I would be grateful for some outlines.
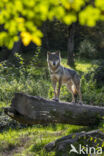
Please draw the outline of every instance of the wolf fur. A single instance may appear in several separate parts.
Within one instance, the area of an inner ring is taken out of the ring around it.
[[[54,53],[47,52],[47,60],[50,73],[50,75],[54,91],[54,100],[59,100],[60,91],[62,84],[65,84],[70,92],[71,92],[72,96],[72,102],[76,103],[75,102],[75,98],[78,94],[79,95],[80,101],[81,104],[82,102],[82,97],[80,89],[80,78],[78,74],[74,70],[67,68],[63,67],[60,63],[61,61],[60,52],[56,51],[58,52],[52,52]],[[58,88],[57,86],[58,83]]]

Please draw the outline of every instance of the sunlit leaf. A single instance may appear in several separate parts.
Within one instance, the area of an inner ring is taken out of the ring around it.
[[[29,45],[30,41],[31,43],[32,37],[29,32],[22,32],[21,35],[22,40],[25,46]]]
[[[32,41],[39,46],[41,46],[41,39],[39,37],[35,36],[33,38],[32,36]]]
[[[66,24],[68,25],[71,24],[71,23],[76,21],[77,20],[75,15],[73,14],[68,14],[70,15],[66,15],[63,20],[65,23]]]

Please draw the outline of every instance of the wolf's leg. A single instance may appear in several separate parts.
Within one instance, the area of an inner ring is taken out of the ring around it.
[[[67,84],[67,89],[68,87],[69,92],[71,92],[72,96],[72,102],[75,103],[75,98],[70,84]]]
[[[82,103],[82,96],[80,88],[80,79],[78,75],[76,74],[73,79],[73,83],[74,83],[76,89],[79,96],[80,101],[78,102],[81,103]]]
[[[62,80],[60,79],[58,83],[57,96],[57,97],[59,101],[60,91],[62,84]]]
[[[56,89],[56,84],[57,82],[56,81],[52,81],[52,85],[54,90],[54,98],[56,99],[57,94]]]
[[[80,88],[80,86],[78,86],[78,89],[77,89],[80,100],[79,103],[83,104],[82,103],[82,96]]]
[[[57,93],[56,89],[57,83],[56,81],[52,81],[52,85],[54,90],[54,96],[53,100],[56,100],[57,98]]]
[[[79,99],[80,99],[79,103],[82,103],[82,96],[80,88],[80,80],[78,83],[74,83],[78,94],[79,95]]]

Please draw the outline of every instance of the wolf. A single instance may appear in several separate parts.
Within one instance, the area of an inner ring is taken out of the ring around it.
[[[63,67],[61,64],[61,59],[60,52],[58,51],[54,52],[47,52],[47,59],[48,67],[50,72],[50,76],[52,83],[52,84],[54,91],[54,96],[53,100],[58,101],[59,101],[60,91],[62,85],[65,84],[70,92],[71,92],[72,96],[72,102],[75,103],[76,101],[76,96],[79,95],[80,100],[79,102],[81,105],[82,101],[82,96],[80,88],[80,78],[76,71],[68,68]],[[58,84],[58,88],[57,86]]]

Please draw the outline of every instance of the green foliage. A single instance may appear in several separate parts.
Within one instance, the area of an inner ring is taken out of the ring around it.
[[[36,65],[34,66],[38,65],[38,67],[41,62],[41,59],[39,58],[41,50],[41,47],[37,47],[35,51],[34,55],[31,62],[31,65]]]
[[[79,49],[79,51],[78,55],[83,58],[94,59],[98,56],[96,55],[97,53],[96,49],[93,43],[92,43],[88,40],[87,39],[83,40],[80,44]]]
[[[97,22],[100,18],[100,10],[98,8],[94,8],[92,5],[88,5],[90,6],[87,6],[84,10],[80,12],[79,17],[80,23],[83,25],[87,25],[92,27],[96,25],[96,20]]]
[[[94,78],[94,74],[90,75],[90,77],[88,81],[83,74],[83,77],[82,75],[81,81],[81,85],[83,98],[83,102],[88,104],[95,105],[103,106],[104,104],[104,88],[103,86],[100,90],[96,88],[96,81],[94,81],[93,76]]]
[[[23,65],[24,61],[20,54],[19,53],[15,53],[15,58],[16,56],[17,60],[21,66]]]
[[[2,62],[0,65],[0,100],[1,101],[8,103],[10,103],[13,96],[15,92],[25,92],[30,94],[35,95],[46,97],[47,97],[48,93],[48,89],[50,84],[48,83],[47,82],[47,72],[46,68],[41,68],[39,69],[31,63],[31,64],[26,66],[24,62],[24,60],[20,54],[16,53],[16,60],[17,58],[16,66],[12,64],[7,61]],[[17,62],[20,65],[18,66],[17,67]],[[33,60],[35,59],[33,56]],[[37,55],[36,58],[37,60]]]
[[[90,27],[95,26],[97,20],[104,20],[104,16],[102,12],[103,10],[103,0],[100,1],[96,0],[94,2],[94,6],[90,1],[86,0],[54,0],[56,1],[48,0],[43,1],[41,0],[29,0],[31,1],[25,0],[2,0],[0,3],[0,11],[1,9],[0,16],[0,23],[3,27],[2,31],[0,34],[0,46],[6,45],[10,50],[13,46],[13,43],[17,41],[19,39],[18,35],[20,34],[20,35],[25,46],[27,46],[31,41],[38,45],[39,47],[41,44],[41,39],[43,36],[42,31],[41,33],[40,27],[44,21],[51,20],[49,21],[56,19],[68,25],[72,24],[72,23],[77,21],[78,18],[80,23],[80,24],[85,25],[92,26]],[[87,5],[85,4],[88,3]]]
[[[104,61],[101,61],[101,62],[97,64],[97,67],[93,67],[91,71],[89,71],[88,75],[87,73],[87,77],[88,79],[90,75],[93,74],[94,75],[93,79],[96,80],[96,85],[98,88],[102,88],[102,84],[104,84]]]

